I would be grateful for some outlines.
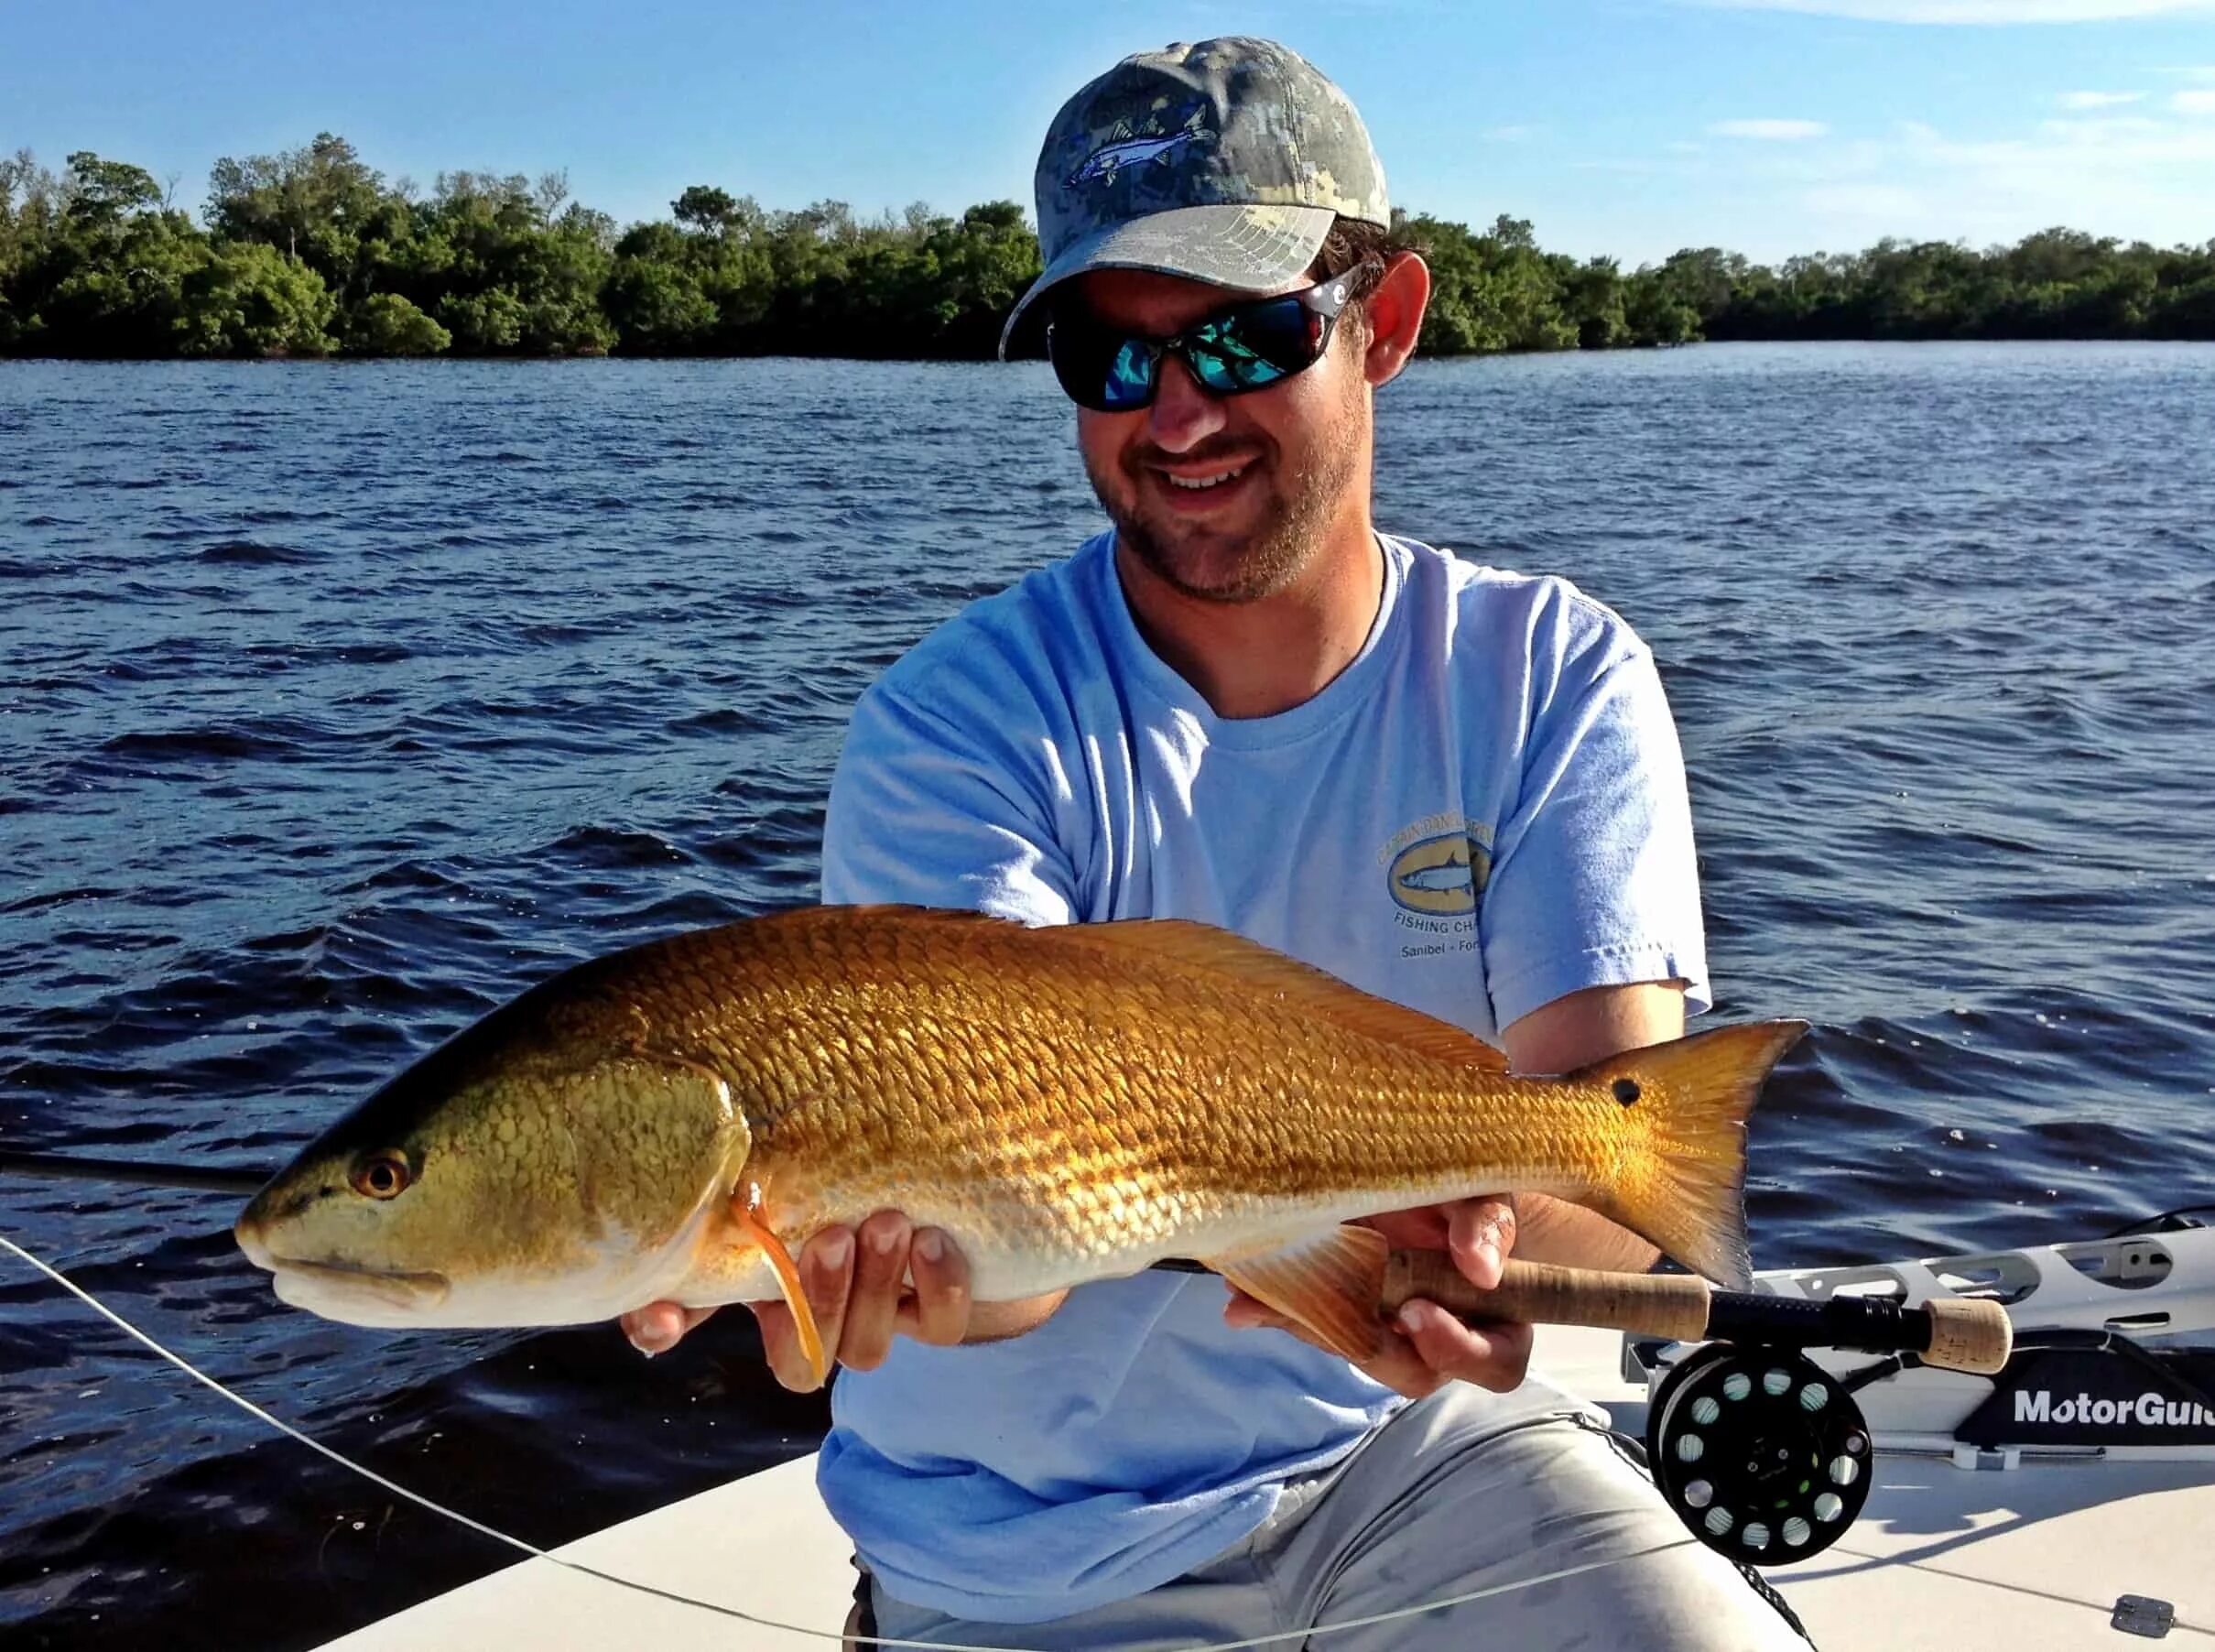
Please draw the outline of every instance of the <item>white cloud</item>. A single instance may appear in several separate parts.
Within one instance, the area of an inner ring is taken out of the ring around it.
[[[1824,124],[1807,120],[1779,119],[1737,119],[1717,122],[1708,128],[1713,136],[1766,141],[1801,141],[1824,136],[1830,129]]]
[[[2171,128],[2163,121],[2136,115],[2049,120],[2042,123],[2040,130],[2053,137],[2082,147],[2112,144],[2118,138],[2166,134]]]
[[[1663,135],[1646,149],[1647,163],[1589,163],[1576,174],[1589,182],[1563,198],[1604,200],[1562,242],[1566,247],[1614,254],[1630,264],[1657,258],[1682,245],[1723,245],[1767,263],[1819,250],[1863,249],[1884,235],[1992,246],[2056,225],[2162,246],[2210,244],[2209,179],[2215,177],[2215,112],[2180,110],[2173,103],[2180,80],[2134,104],[2103,110],[2029,112],[2009,126],[1966,135],[1945,114],[1938,122],[1893,119],[1843,125],[1818,142],[1764,143],[1707,138],[1700,157],[1681,156]]]
[[[2198,114],[2215,114],[2215,89],[2204,90],[2189,90],[2177,92],[2172,99],[2173,106],[2180,113]]]
[[[1923,25],[1986,25],[2072,23],[2215,12],[2215,0],[1701,0],[1702,4],[1736,9],[1763,9],[1840,16],[1863,20]]]
[[[2079,91],[2061,94],[2057,101],[2062,107],[2073,110],[2092,110],[2132,103],[2143,101],[2146,94],[2139,92],[2119,92]]]

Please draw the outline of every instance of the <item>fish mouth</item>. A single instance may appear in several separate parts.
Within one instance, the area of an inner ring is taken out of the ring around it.
[[[318,1262],[271,1255],[265,1264],[274,1274],[273,1286],[280,1299],[320,1312],[346,1301],[377,1303],[391,1307],[421,1310],[443,1304],[451,1288],[449,1277],[438,1272],[382,1269],[345,1262]]]

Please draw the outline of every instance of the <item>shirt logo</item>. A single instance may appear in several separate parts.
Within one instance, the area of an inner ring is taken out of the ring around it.
[[[1387,865],[1387,883],[1393,900],[1405,910],[1432,917],[1465,916],[1474,913],[1490,872],[1489,849],[1468,831],[1455,831],[1425,838],[1403,847]]]

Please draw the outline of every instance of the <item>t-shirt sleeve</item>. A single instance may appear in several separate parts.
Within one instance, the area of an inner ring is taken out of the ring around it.
[[[822,859],[822,898],[826,904],[902,903],[983,911],[1036,925],[1070,923],[1077,910],[1075,878],[1052,831],[1049,801],[1039,794],[1043,777],[1007,726],[969,729],[879,683],[863,697],[852,718],[828,801]]]
[[[1688,1013],[1710,1008],[1697,863],[1681,750],[1652,653],[1610,615],[1606,630],[1581,648],[1568,647],[1534,706],[1517,799],[1495,837],[1490,879],[1480,906],[1481,943],[1496,1025],[1502,1028],[1557,998],[1590,987],[1678,979],[1686,982]]]

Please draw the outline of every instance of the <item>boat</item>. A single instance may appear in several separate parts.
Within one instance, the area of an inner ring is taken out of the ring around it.
[[[1813,1349],[1805,1357],[1828,1404],[1855,1403],[1874,1451],[1858,1517],[1797,1559],[1773,1538],[1763,1571],[1826,1652],[1932,1647],[1949,1652],[2073,1652],[2151,1639],[2215,1646],[2215,1230],[2177,1215],[2108,1239],[1860,1266],[1763,1271],[1756,1291],[1815,1304],[1853,1296],[1909,1308],[1945,1296],[2000,1301],[2013,1324],[2014,1352],[1991,1377],[1938,1369],[1909,1356]],[[455,1589],[329,1643],[323,1652],[527,1652],[646,1647],[660,1652],[783,1652],[833,1642],[852,1600],[850,1548],[815,1493],[810,1457],[695,1495]],[[1671,1451],[1662,1422],[1698,1361],[1732,1349],[1570,1326],[1541,1327],[1535,1367],[1608,1410],[1618,1429]],[[576,1569],[581,1566],[666,1592],[647,1595]],[[733,1608],[763,1622],[748,1625],[699,1603]]]

